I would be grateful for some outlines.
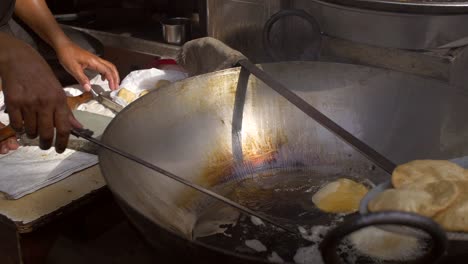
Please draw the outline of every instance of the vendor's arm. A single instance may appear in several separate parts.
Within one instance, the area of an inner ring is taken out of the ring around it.
[[[28,136],[32,138],[39,136],[40,147],[43,149],[49,149],[52,145],[54,137],[54,129],[56,130],[55,141],[55,147],[57,152],[63,152],[67,145],[71,128],[82,126],[74,118],[67,104],[66,96],[61,86],[48,65],[45,61],[32,47],[21,41],[7,34],[0,32],[0,76],[2,80],[2,86],[4,94],[6,107],[10,120],[10,126],[14,129],[19,132],[25,131]]]
[[[45,41],[54,48],[61,63],[68,72],[88,91],[91,87],[88,79],[84,73],[84,69],[91,69],[100,73],[104,78],[108,80],[110,88],[113,90],[117,89],[120,82],[118,72],[115,66],[111,63],[98,57],[93,54],[82,49],[71,41],[64,33],[56,21],[44,0],[16,0],[15,14],[30,27]]]

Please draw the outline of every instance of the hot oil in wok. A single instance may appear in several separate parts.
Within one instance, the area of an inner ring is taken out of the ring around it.
[[[202,210],[194,230],[194,235],[210,221],[221,224],[222,229],[218,229],[218,233],[196,238],[198,241],[230,251],[254,256],[267,258],[275,251],[284,261],[293,262],[298,248],[314,246],[319,244],[329,227],[336,225],[348,216],[325,213],[316,208],[311,199],[312,195],[327,183],[343,177],[362,183],[368,187],[372,187],[369,181],[346,175],[326,175],[322,173],[305,170],[275,170],[252,175],[236,182],[231,182],[217,187],[215,191],[245,206],[269,216],[276,221],[284,225],[297,229],[301,227],[309,241],[299,239],[293,235],[267,224],[255,225],[252,221],[251,217],[241,214],[237,221],[227,222],[219,221],[220,214],[227,211],[238,212],[220,203],[212,203]],[[375,263],[368,258],[352,254],[352,246],[343,245],[340,250],[345,263]],[[268,250],[259,252],[247,246],[245,240],[259,240]],[[315,246],[315,255],[320,253]]]

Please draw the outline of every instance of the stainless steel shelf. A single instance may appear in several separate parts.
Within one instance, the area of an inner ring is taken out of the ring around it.
[[[61,27],[68,28],[72,28],[89,34],[99,40],[104,46],[115,47],[129,50],[146,54],[156,55],[175,58],[176,54],[180,50],[180,46],[171,45],[160,42],[141,39],[142,38],[137,38],[120,34],[106,32],[104,31],[89,29],[64,25]]]

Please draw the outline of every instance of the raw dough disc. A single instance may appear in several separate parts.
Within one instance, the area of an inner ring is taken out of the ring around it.
[[[360,201],[364,197],[368,190],[364,185],[348,179],[343,178],[327,184],[323,187],[317,192],[313,195],[312,200],[317,207],[323,211],[333,213],[349,213],[354,212],[358,210]]]

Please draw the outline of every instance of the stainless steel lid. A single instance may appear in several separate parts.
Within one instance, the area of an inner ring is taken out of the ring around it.
[[[318,21],[321,31],[330,36],[348,40],[358,43],[381,47],[411,50],[425,50],[460,47],[468,44],[468,28],[461,25],[468,24],[468,2],[440,2],[449,0],[438,0],[439,2],[423,2],[423,0],[409,0],[405,2],[398,0],[310,0],[311,9],[306,10]],[[390,11],[385,9],[395,8],[401,12]],[[425,10],[440,13],[424,13]],[[453,7],[458,3],[461,7]],[[410,10],[416,11],[411,14]],[[449,10],[455,13],[448,13]],[[445,9],[446,13],[441,13]]]
[[[378,11],[419,14],[461,14],[468,13],[468,1],[450,0],[323,0],[326,2],[352,7],[367,9]]]

